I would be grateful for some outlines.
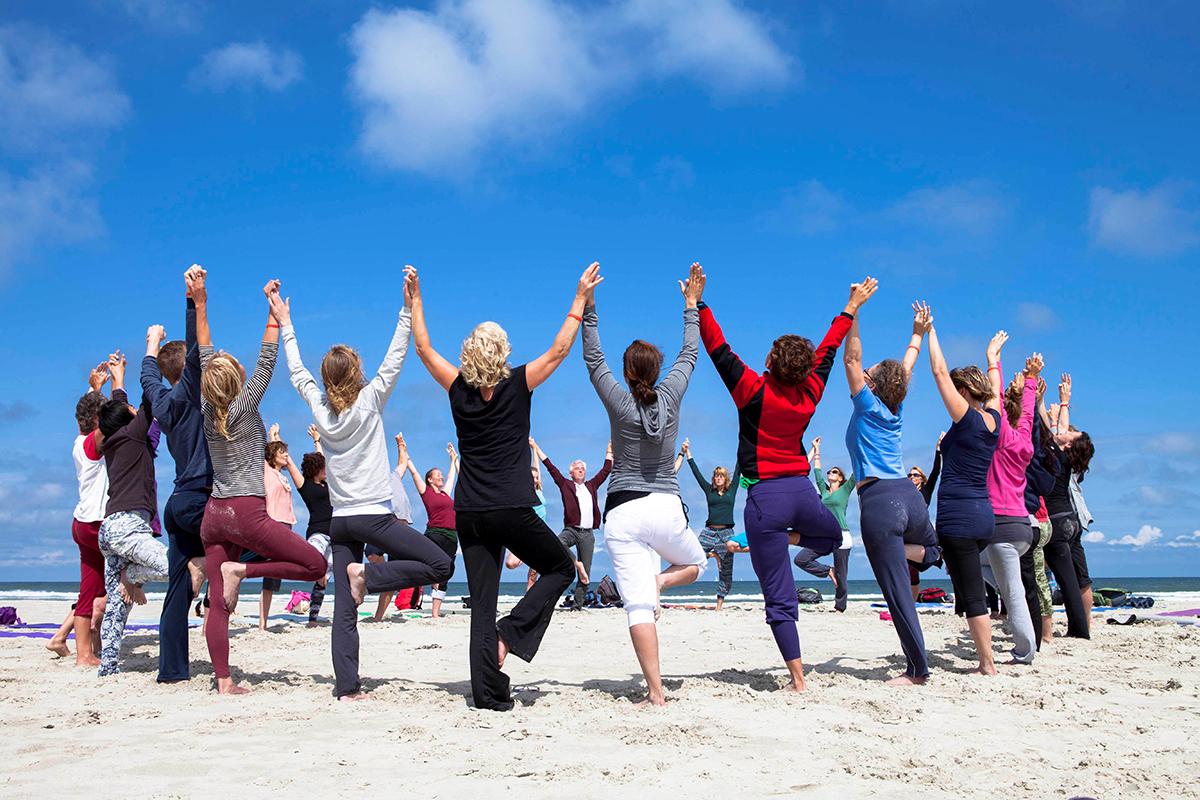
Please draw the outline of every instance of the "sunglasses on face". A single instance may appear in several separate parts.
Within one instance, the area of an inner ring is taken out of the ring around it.
[[[909,478],[921,478],[923,477],[920,473],[914,472],[910,472],[908,475]]]

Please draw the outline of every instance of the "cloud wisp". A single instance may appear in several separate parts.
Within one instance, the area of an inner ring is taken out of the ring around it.
[[[221,92],[234,88],[250,91],[260,86],[270,91],[279,92],[300,81],[303,75],[303,59],[296,53],[286,48],[273,48],[261,40],[257,42],[233,43],[205,54],[200,64],[191,73],[190,82],[195,87]]]
[[[1165,181],[1152,189],[1144,190],[1136,188],[1120,191],[1107,187],[1094,187],[1089,194],[1088,229],[1093,246],[1119,254],[1143,258],[1161,258],[1179,255],[1200,245],[1200,211],[1197,207],[1195,185]]]
[[[480,0],[443,0],[428,12],[409,8],[369,10],[352,30],[350,89],[363,114],[360,145],[368,155],[393,168],[429,174],[463,174],[471,171],[486,150],[499,144],[531,145],[546,141],[564,127],[584,117],[604,101],[632,89],[639,81],[680,77],[694,79],[719,95],[782,85],[794,75],[795,66],[773,38],[765,22],[731,0],[618,0],[605,4],[581,5],[551,0],[517,0],[501,5]]]

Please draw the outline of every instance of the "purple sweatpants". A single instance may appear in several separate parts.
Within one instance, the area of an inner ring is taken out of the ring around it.
[[[766,618],[785,662],[801,658],[801,649],[796,623],[798,619],[798,602],[788,547],[790,531],[800,535],[799,546],[812,549],[818,557],[831,553],[841,545],[842,535],[840,526],[833,514],[823,505],[815,488],[807,476],[788,476],[760,481],[749,488],[744,517],[751,560],[765,600]]]

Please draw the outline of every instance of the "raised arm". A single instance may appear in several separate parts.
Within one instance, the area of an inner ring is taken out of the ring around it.
[[[526,368],[526,377],[528,389],[532,391],[548,379],[569,354],[582,321],[582,314],[595,288],[604,280],[599,275],[599,262],[593,262],[584,272],[580,279],[571,308],[551,347],[547,352],[530,362]]]
[[[932,315],[928,306],[923,302],[919,302],[912,304],[914,315],[912,334],[902,362],[907,379],[911,381],[912,371],[919,356],[922,341],[932,324]]]
[[[309,424],[307,431],[308,435],[312,438],[314,445],[315,452],[319,454],[324,455],[321,443],[320,433],[314,424]]]
[[[878,283],[875,279],[868,277],[860,284],[852,284],[850,298],[843,312],[834,319],[828,332],[814,352],[814,364],[812,372],[804,381],[801,386],[814,403],[819,402],[824,392],[836,353],[857,318],[859,310],[878,288]],[[859,355],[859,371],[861,376],[861,351]],[[858,389],[863,388],[860,382]]]
[[[447,451],[450,457],[450,468],[445,485],[445,491],[447,495],[452,497],[455,481],[458,475],[459,460],[458,455],[452,443],[447,443]]]
[[[1032,444],[1031,436],[1033,428],[1033,421],[1035,416],[1036,392],[1037,384],[1043,364],[1041,353],[1034,353],[1032,357],[1027,359],[1024,374],[1024,388],[1022,396],[1022,414],[1018,427],[1018,435],[1022,437],[1021,441]]]
[[[420,495],[424,495],[427,487],[422,477],[418,471],[411,457],[407,457],[407,468],[412,476],[415,487]],[[403,447],[403,440],[401,436],[401,446]]]
[[[102,388],[111,378],[107,360],[104,361],[90,371],[88,380],[89,390],[102,394]]]
[[[200,382],[201,376],[201,359],[198,344],[197,302],[189,285],[187,294],[185,316],[185,343],[186,349],[184,366],[180,379],[184,398],[195,408],[200,408],[201,402]],[[200,278],[200,292],[203,297],[203,278]],[[197,266],[201,274],[205,272]]]
[[[311,374],[303,364],[290,314],[290,298],[282,299],[277,286],[267,294],[270,312],[281,333],[291,383],[309,407],[314,408],[321,402],[323,392]]]
[[[396,386],[409,346],[411,338],[411,297],[406,290],[404,296],[405,305],[399,314],[397,325],[384,359],[376,376],[370,382],[366,388],[373,393],[376,405],[380,410],[385,406]]]
[[[422,362],[431,376],[447,392],[458,376],[460,371],[433,349],[424,320],[423,306],[417,270],[411,266],[405,266],[405,293],[406,303],[411,309],[412,341]]]
[[[854,317],[845,341],[843,361],[850,393],[852,397],[858,394],[866,384],[866,376],[862,361],[862,351],[858,317]]]
[[[196,342],[198,346],[212,347],[212,342],[207,313],[206,271],[198,265],[194,265],[185,272],[185,284],[187,288],[187,293],[191,298],[195,306],[196,317],[195,324]]]
[[[603,352],[598,331],[598,315],[593,293],[585,297],[585,306],[583,310],[582,337],[582,345],[584,361],[589,373],[589,377],[602,403],[606,408],[617,408],[629,401],[629,395],[612,374]]]
[[[285,464],[296,488],[299,489],[305,484],[305,480],[301,471],[294,461],[290,456],[289,452],[284,452]]]
[[[726,341],[722,330],[716,321],[711,308],[704,302],[698,303],[701,339],[718,373],[738,408],[745,406],[755,395],[762,382],[762,378],[745,364],[734,352]]]
[[[166,337],[165,329],[160,325],[152,325],[147,330],[147,349],[141,365],[140,382],[143,396],[148,398],[154,417],[169,430],[173,429],[175,422],[171,413],[171,405],[169,401],[169,392],[163,384],[163,377],[157,363],[157,358],[163,341]]]
[[[613,453],[611,441],[608,441],[605,458],[601,469],[590,479],[584,483],[594,491],[605,481],[611,472],[613,464]]]
[[[675,361],[667,375],[657,389],[672,398],[680,398],[686,391],[698,357],[700,337],[698,304],[701,300],[706,279],[702,268],[697,261],[691,265],[687,281],[679,281],[680,289],[685,301],[684,316],[684,334],[681,349]]]
[[[1008,334],[1002,330],[995,334],[987,348],[987,359],[988,363],[987,372],[988,379],[993,391],[993,398],[985,404],[985,408],[998,410],[1002,412],[1004,391],[1003,374],[1000,358],[1003,345],[1008,340]]]
[[[538,448],[532,436],[529,437],[529,442],[531,450],[531,469],[537,476],[538,482],[541,483],[541,468]]]
[[[549,473],[551,478],[560,489],[564,486],[570,483],[553,464],[546,454],[538,446],[537,454]]]
[[[931,325],[929,329],[929,351],[931,368],[937,388],[947,410],[954,422],[959,421],[967,412],[970,408],[969,404],[958,392],[951,381],[949,371],[942,353],[935,328]]]
[[[235,401],[235,406],[240,409],[257,408],[270,382],[278,352],[279,326],[269,311],[268,320],[260,350],[260,355],[254,372],[247,382],[245,388]],[[272,292],[277,293],[281,282],[277,280],[271,280],[264,287],[264,293],[269,299]]]
[[[1072,382],[1070,374],[1064,373],[1059,384],[1059,407],[1057,421],[1057,433],[1064,434],[1068,432],[1070,426],[1069,415],[1069,409],[1071,396]]]

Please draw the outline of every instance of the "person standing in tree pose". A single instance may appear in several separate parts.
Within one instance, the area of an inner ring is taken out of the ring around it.
[[[505,711],[513,707],[508,678],[501,670],[509,652],[528,662],[536,655],[558,598],[567,587],[574,572],[569,552],[532,508],[538,502],[529,468],[530,407],[533,391],[551,376],[569,353],[579,329],[587,296],[601,282],[595,262],[581,276],[569,314],[549,351],[526,365],[513,368],[507,363],[511,350],[505,331],[493,321],[480,324],[463,343],[458,369],[433,349],[426,327],[417,270],[406,267],[406,288],[413,300],[413,336],[418,355],[436,382],[448,393],[462,455],[462,472],[455,501],[456,518],[471,599],[470,668],[473,700],[477,708]],[[496,608],[505,547],[540,574],[536,582],[506,616],[497,621]]]
[[[334,557],[335,611],[331,645],[337,698],[344,701],[364,700],[359,673],[358,607],[369,593],[393,591],[446,581],[454,564],[436,545],[393,516],[391,481],[382,413],[395,388],[411,339],[411,295],[405,285],[404,302],[388,351],[376,376],[367,383],[359,354],[347,345],[333,345],[321,361],[323,392],[302,362],[290,314],[290,301],[281,300],[277,285],[268,294],[272,315],[280,324],[292,384],[310,408],[327,457],[330,500],[333,507],[330,531]],[[362,564],[364,544],[372,544],[391,558],[387,562]]]
[[[995,517],[995,532],[981,555],[984,577],[999,593],[1003,601],[1014,636],[1013,660],[1018,663],[1032,663],[1037,650],[1038,633],[1035,629],[1026,600],[1026,592],[1021,572],[1021,559],[1033,544],[1033,534],[1025,504],[1026,472],[1034,452],[1031,436],[1036,404],[1037,383],[1043,364],[1041,355],[1036,353],[1027,360],[1024,373],[1018,373],[1008,391],[1004,390],[1001,365],[997,359],[997,370],[989,370],[989,378],[997,395],[1003,397],[1004,413],[1001,417],[998,442],[987,475],[987,486]]]
[[[980,664],[974,672],[983,675],[995,675],[996,671],[991,644],[991,621],[988,611],[980,556],[994,534],[995,518],[988,492],[987,478],[1001,429],[1000,395],[992,381],[976,365],[948,370],[933,324],[929,328],[931,369],[942,400],[953,421],[942,442],[943,472],[937,510],[937,533],[957,599],[961,600]],[[987,347],[988,372],[999,372],[999,357],[1008,334],[1000,330]]]
[[[307,432],[314,442],[314,452],[305,454],[299,469],[288,455],[285,463],[297,491],[306,505],[309,515],[305,538],[326,560],[326,574],[314,582],[310,594],[308,628],[318,627],[318,618],[328,581],[332,575],[332,548],[329,537],[332,517],[332,508],[327,484],[326,465],[319,432],[314,425],[310,425]],[[278,425],[274,425],[271,432],[277,435]]]
[[[439,468],[428,469],[423,479],[412,460],[408,459],[407,466],[427,513],[428,520],[425,536],[445,553],[451,562],[451,571],[445,580],[432,586],[432,619],[437,620],[440,616],[440,608],[446,596],[447,585],[454,572],[454,562],[458,549],[458,537],[456,529],[453,495],[454,486],[458,471],[458,457],[452,443],[447,443],[447,451],[450,457],[450,467],[448,481]]]
[[[719,571],[716,611],[722,610],[724,600],[731,590],[735,554],[726,547],[734,534],[734,507],[739,486],[740,474],[736,462],[732,476],[724,466],[715,467],[710,481],[706,479],[695,462],[690,446],[690,441],[686,439],[675,462],[676,474],[685,459],[707,500],[707,516],[705,527],[699,535],[699,542],[709,557],[717,560]]]
[[[278,424],[274,424],[268,431],[268,440],[264,452],[264,483],[266,494],[266,502],[268,517],[284,524],[290,529],[296,524],[291,486],[282,471],[291,464],[287,445],[280,438]],[[275,578],[263,578],[261,587],[259,609],[259,630],[267,632],[273,596],[282,588],[282,581]],[[262,560],[255,553],[254,560]],[[248,563],[249,559],[242,559]]]
[[[935,533],[928,514],[928,504],[914,481],[904,475],[901,441],[903,405],[924,336],[932,328],[932,315],[926,304],[913,304],[914,319],[909,344],[901,361],[886,359],[865,370],[857,315],[851,326],[843,359],[853,407],[845,439],[857,485],[863,546],[887,605],[906,660],[906,672],[888,682],[894,685],[920,685],[927,680],[929,669],[914,593],[909,589],[909,564],[929,565],[940,557]],[[870,297],[877,285],[870,279],[861,287]]]
[[[78,400],[75,413],[79,432],[73,446],[73,455],[77,476],[79,500],[73,514],[72,537],[79,548],[81,576],[78,596],[72,616],[76,643],[76,666],[99,667],[100,663],[97,653],[99,646],[99,620],[93,621],[97,614],[102,614],[105,606],[105,559],[100,550],[98,534],[105,515],[109,489],[107,468],[98,445],[98,413],[108,400],[100,390],[111,377],[107,360],[91,371],[89,378],[90,390]],[[49,649],[64,657],[69,655],[64,634],[62,642]],[[93,642],[93,633],[98,634]]]
[[[392,494],[393,515],[405,525],[413,526],[413,518],[411,502],[403,485],[403,479],[407,471],[408,455],[402,434],[398,433],[395,438],[398,450],[398,464],[389,477]],[[381,621],[396,592],[389,591],[379,593],[376,611],[370,620],[376,622]],[[364,550],[368,561],[372,563],[382,563],[387,560],[386,554],[381,550],[371,545],[365,545]],[[413,592],[419,597],[420,587],[414,587]],[[410,608],[419,607],[414,604]]]
[[[201,593],[205,576],[204,549],[200,533],[204,510],[212,491],[213,473],[203,428],[200,391],[201,365],[196,335],[197,305],[205,304],[204,270],[194,264],[186,273],[185,341],[171,341],[164,344],[165,330],[156,325],[148,337],[146,356],[142,363],[140,380],[143,394],[149,397],[155,420],[167,439],[167,445],[175,462],[175,485],[163,514],[163,526],[168,534],[169,578],[160,619],[158,682],[184,681],[190,678],[187,616],[191,601]],[[163,387],[164,377],[171,388]]]
[[[574,548],[577,555],[576,563],[581,565],[575,589],[573,609],[578,610],[585,608],[595,544],[595,532],[601,525],[601,509],[597,495],[598,489],[608,477],[612,468],[612,442],[608,443],[603,467],[590,479],[585,480],[587,467],[583,460],[575,460],[569,467],[570,478],[565,478],[541,450],[537,450],[537,456],[546,467],[560,491],[564,509],[563,516],[563,530],[558,538],[569,549]]]
[[[542,486],[540,463],[544,455],[531,435],[529,442],[532,454],[531,469],[536,494],[539,502],[534,507],[534,511],[543,522],[547,522],[547,509]],[[586,586],[589,582],[587,569],[577,556],[574,560],[577,580]],[[507,554],[505,564],[507,568],[512,569],[521,566],[524,562],[511,552]],[[537,579],[537,572],[532,567],[528,569],[526,592],[531,587]],[[560,542],[564,536],[560,533]],[[564,541],[565,546],[571,547]]]
[[[149,436],[153,418],[149,395],[143,395],[140,407],[135,410],[128,402],[124,387],[126,361],[119,351],[109,357],[109,371],[112,377],[112,397],[98,411],[98,450],[105,458],[109,487],[105,519],[98,532],[99,549],[105,558],[105,580],[108,599],[101,627],[101,676],[117,674],[124,628],[132,605],[147,603],[141,586],[146,582],[167,580],[169,570],[167,548],[156,539],[150,521],[157,508],[154,474],[154,449]],[[152,327],[147,334],[148,341],[158,334]]]
[[[863,284],[853,284],[849,303],[835,319],[820,345],[816,349],[808,339],[788,334],[775,340],[765,362],[766,371],[759,375],[742,362],[726,342],[709,306],[699,303],[701,335],[704,345],[738,409],[739,425],[738,466],[744,483],[748,483],[745,523],[751,561],[763,591],[767,621],[793,680],[788,688],[798,691],[806,690],[798,631],[798,604],[788,551],[789,531],[799,533],[799,544],[823,555],[833,552],[842,542],[841,527],[824,505],[807,477],[810,470],[802,438],[822,396],[836,353],[856,314],[874,290],[875,282],[869,279]]]
[[[833,552],[835,566],[831,568],[818,561],[814,550],[802,547],[793,562],[802,570],[816,577],[828,577],[835,583],[835,611],[845,612],[848,602],[848,589],[847,585],[848,563],[852,541],[845,517],[849,500],[855,484],[853,475],[848,479],[839,467],[829,469],[827,480],[821,469],[820,456],[821,437],[814,437],[808,456],[823,505],[834,515],[841,528],[842,540],[838,549]]]
[[[634,340],[623,353],[623,376],[629,388],[623,388],[614,377],[601,349],[594,293],[588,292],[583,317],[583,353],[592,383],[609,417],[613,470],[603,517],[606,524],[605,543],[614,569],[616,586],[624,602],[632,643],[649,690],[644,703],[664,705],[656,621],[661,590],[694,582],[701,575],[708,557],[689,527],[673,466],[680,407],[697,360],[699,345],[699,320],[697,306],[706,280],[699,263],[692,263],[687,283],[679,282],[685,301],[683,347],[665,378],[657,383],[664,359],[659,348],[642,340]],[[660,557],[671,565],[658,573]]]
[[[289,527],[267,515],[264,462],[267,435],[258,407],[270,381],[278,351],[279,326],[269,315],[256,367],[248,381],[239,362],[229,352],[214,353],[206,308],[197,307],[197,338],[200,348],[202,368],[201,390],[205,432],[214,471],[214,490],[204,514],[201,532],[206,554],[210,605],[205,624],[205,634],[220,694],[245,694],[249,690],[234,683],[229,666],[228,620],[237,603],[240,585],[243,579],[272,578],[310,582],[325,574],[325,561],[315,549],[295,536]],[[244,547],[268,560],[241,564],[238,559]],[[264,295],[278,294],[278,281],[267,282]]]

